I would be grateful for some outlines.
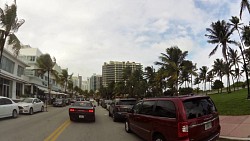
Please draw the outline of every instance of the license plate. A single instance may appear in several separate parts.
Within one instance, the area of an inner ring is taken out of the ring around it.
[[[205,124],[205,130],[207,130],[211,128],[212,128],[212,124],[213,123],[209,122]]]
[[[84,118],[84,115],[79,115],[79,118]]]

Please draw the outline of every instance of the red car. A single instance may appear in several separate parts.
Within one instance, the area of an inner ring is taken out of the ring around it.
[[[75,101],[77,102],[73,103],[69,109],[69,116],[71,121],[80,120],[91,121],[95,122],[95,107],[91,102],[87,101]]]
[[[126,132],[133,132],[148,141],[210,141],[214,141],[218,139],[220,134],[220,129],[219,116],[216,108],[213,102],[209,96],[180,96],[178,97],[152,98],[141,101],[134,106],[132,110],[128,112],[127,117],[125,124],[125,128]]]

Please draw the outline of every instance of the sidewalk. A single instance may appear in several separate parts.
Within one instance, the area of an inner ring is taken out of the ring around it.
[[[220,138],[225,138],[235,140],[245,140],[250,141],[250,115],[245,115],[241,116],[220,116],[220,120],[221,130]]]

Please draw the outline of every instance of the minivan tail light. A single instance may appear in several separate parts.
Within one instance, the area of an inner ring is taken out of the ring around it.
[[[188,122],[179,122],[178,125],[178,137],[183,137],[188,136]]]
[[[93,113],[94,111],[95,110],[90,110],[87,112]]]

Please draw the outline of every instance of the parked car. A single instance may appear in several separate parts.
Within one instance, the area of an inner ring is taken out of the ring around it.
[[[59,98],[55,99],[54,103],[53,101],[53,106],[56,107],[62,107],[66,106],[66,100],[64,99],[57,99]]]
[[[111,104],[112,102],[112,100],[104,100],[101,102],[101,106],[106,109],[107,108],[107,104]]]
[[[77,102],[73,103],[69,109],[69,116],[71,121],[80,120],[84,120],[91,121],[95,122],[95,106],[89,101],[75,101]]]
[[[39,111],[43,112],[44,110],[44,102],[37,98],[25,98],[23,99],[19,102],[17,103],[19,108],[19,112],[22,113],[27,113],[32,115],[35,112],[39,112]]]
[[[8,117],[12,117],[14,118],[18,117],[19,111],[17,103],[16,103],[12,100],[11,99],[6,97],[0,96],[0,118]]]
[[[219,116],[215,105],[209,96],[181,96],[177,97],[153,98],[143,100],[135,105],[132,110],[128,112],[127,116],[127,120],[125,122],[125,128],[126,132],[133,132],[148,141],[155,141],[159,140],[164,141],[182,141],[186,140],[199,141],[214,141],[218,139],[220,134],[220,129]]]
[[[106,105],[106,109],[109,111],[110,106],[112,102],[112,100],[107,100],[105,101]]]
[[[118,121],[119,120],[125,120],[126,118],[127,111],[131,110],[132,107],[136,104],[137,100],[134,98],[124,98],[122,99],[117,99],[113,100],[113,101],[110,106],[109,109],[109,116],[112,116],[114,122]]]

